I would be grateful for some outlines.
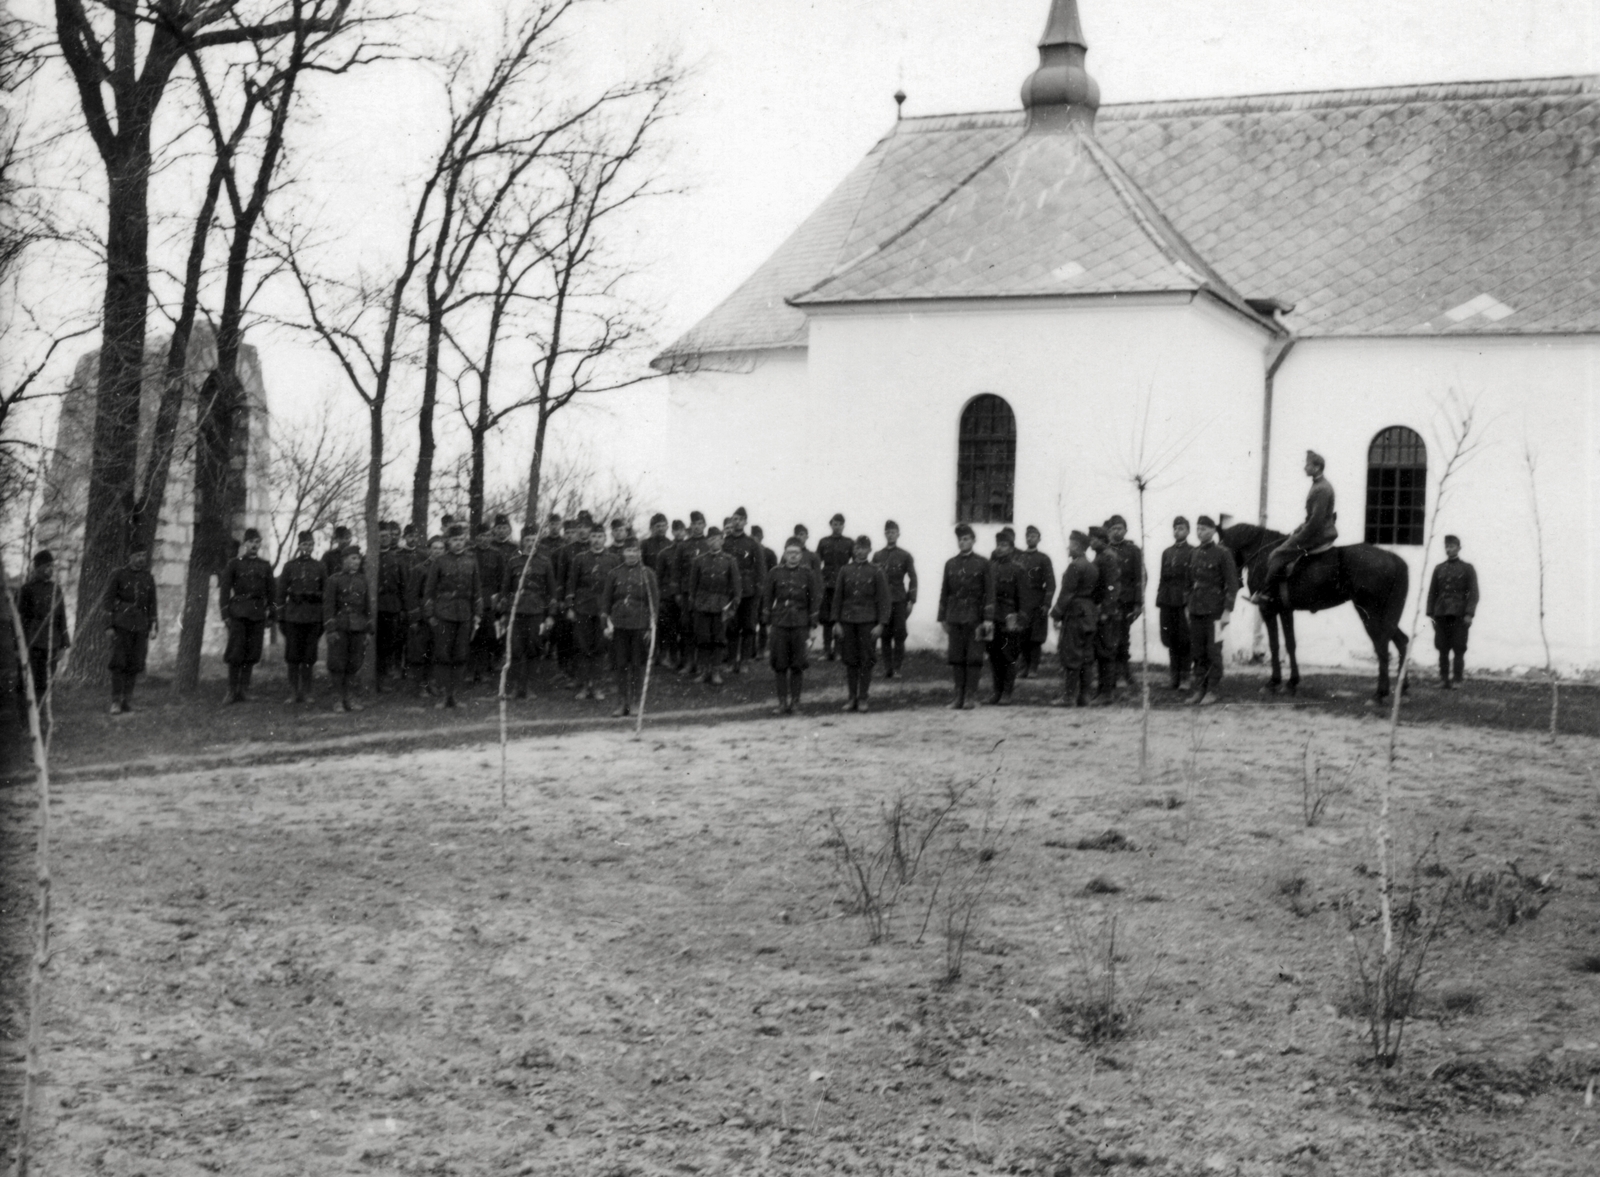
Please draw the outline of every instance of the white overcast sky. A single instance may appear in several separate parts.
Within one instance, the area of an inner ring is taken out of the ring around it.
[[[582,38],[584,71],[594,78],[617,75],[671,52],[693,69],[678,115],[671,124],[666,181],[684,193],[658,202],[629,246],[645,269],[643,292],[660,310],[658,340],[663,345],[719,302],[775,248],[892,125],[896,87],[907,91],[907,115],[1017,108],[1019,86],[1037,62],[1036,43],[1050,7],[1046,0],[597,0]],[[1106,102],[1458,80],[1497,79],[1600,72],[1600,3],[1592,0],[1346,0],[1337,3],[1272,0],[1080,0],[1090,64]],[[343,155],[348,177],[325,185],[318,198],[359,235],[363,212],[400,199],[396,181],[428,145],[427,119],[406,113],[424,109],[431,97],[413,72],[377,69],[364,74],[350,108],[326,126],[326,149]],[[274,412],[293,417],[325,396],[345,396],[337,371],[313,348],[259,328],[252,338],[261,349]],[[488,29],[501,0],[455,0],[429,10],[440,23]],[[584,446],[606,465],[607,414],[576,417],[566,431],[588,431]],[[16,0],[49,19],[45,0]]]

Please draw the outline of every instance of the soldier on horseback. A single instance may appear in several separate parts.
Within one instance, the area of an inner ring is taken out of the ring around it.
[[[1262,586],[1248,599],[1259,606],[1271,603],[1280,592],[1284,594],[1283,607],[1289,608],[1285,586],[1288,578],[1303,557],[1332,545],[1337,538],[1334,488],[1324,475],[1325,460],[1313,450],[1307,450],[1304,472],[1313,480],[1306,501],[1306,520],[1271,553]]]

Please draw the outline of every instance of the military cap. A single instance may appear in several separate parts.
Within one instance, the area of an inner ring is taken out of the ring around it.
[[[402,534],[406,536],[416,537],[420,534],[420,530],[415,523],[406,523],[402,530]]]
[[[797,536],[804,535],[809,536],[809,529],[802,523],[797,523],[794,527],[793,534]]]
[[[958,538],[963,537],[974,537],[975,534],[973,529],[969,524],[961,523],[956,526],[955,530],[955,534]]]
[[[658,512],[653,514],[650,520],[650,525],[653,526],[659,523],[667,523],[667,516],[663,513]]]
[[[1106,520],[1104,525],[1108,530],[1114,526],[1120,526],[1126,528],[1127,526],[1126,520],[1119,514],[1114,514]]]
[[[1210,516],[1202,514],[1196,519],[1196,526],[1203,527],[1216,528],[1216,523]]]
[[[690,512],[690,523],[698,522],[702,523],[706,521],[703,513],[697,510]]]
[[[1015,541],[1015,532],[1011,527],[1007,526],[1000,529],[996,535],[996,542],[1003,542],[1014,545]]]
[[[441,528],[446,531],[455,523],[455,519],[453,515],[444,513],[441,517]]]
[[[494,526],[510,526],[510,521],[506,513],[498,513],[494,516],[493,523]]]
[[[610,528],[613,530],[625,529],[627,526],[626,522],[620,518],[613,518],[610,522]]]
[[[1076,543],[1085,546],[1089,543],[1089,538],[1082,530],[1074,530],[1070,533],[1069,542]]]
[[[1042,536],[1042,531],[1036,526],[1030,525],[1025,528],[1025,535],[1038,535]]]
[[[562,515],[559,512],[553,511],[547,515],[547,523],[561,523],[563,519]]]
[[[341,525],[335,528],[333,533],[335,538],[344,537],[348,537],[352,534],[349,527]],[[246,531],[246,538],[250,538],[250,532]],[[260,538],[259,533],[254,538]]]
[[[1316,465],[1320,468],[1325,468],[1325,459],[1315,451],[1308,449],[1306,452],[1306,459],[1307,463]]]
[[[446,534],[448,538],[464,537],[469,533],[466,525],[452,523],[447,530]]]
[[[872,545],[872,541],[870,537],[864,534],[856,537],[853,543],[853,547],[864,547],[870,549]]]
[[[481,535],[488,534],[491,530],[491,525],[481,522],[473,529],[473,535]]]
[[[53,565],[54,561],[53,554],[48,550],[40,550],[34,557],[32,563],[35,568],[43,567]]]
[[[845,522],[845,516],[841,513],[835,513],[830,519],[830,525],[834,523],[839,523],[841,524]]]
[[[785,542],[784,547],[786,551],[791,548],[796,549],[803,549],[804,545],[802,540],[797,536],[791,536]]]
[[[253,540],[260,541],[262,537],[258,529],[252,527],[245,530],[243,534],[243,540],[248,541]]]
[[[1088,530],[1088,535],[1091,540],[1095,539],[1108,540],[1109,536],[1106,528],[1099,526],[1091,526]]]
[[[764,531],[759,525],[751,526],[750,534],[753,539],[760,541],[764,539]]]
[[[707,538],[717,537],[721,537],[723,533],[721,528],[714,525],[707,530],[706,535]]]
[[[353,556],[359,558],[363,555],[359,546],[355,545],[349,545],[342,551],[341,555],[343,559],[347,559]]]
[[[590,527],[594,526],[594,519],[587,510],[579,512],[578,519],[578,523],[583,526]]]
[[[681,519],[674,519],[671,523],[670,530],[675,531],[685,530],[686,526]]]
[[[300,530],[297,535],[297,542],[304,543],[314,542],[314,533],[309,530]]]
[[[428,540],[428,546],[432,546],[434,544],[443,544],[445,541],[445,537],[440,534],[432,534]]]
[[[746,510],[743,506],[738,506],[733,513],[733,517],[741,519],[748,519],[748,514]]]
[[[623,540],[622,547],[625,549],[636,549],[640,547],[640,540],[636,535],[630,534]]]
[[[892,519],[885,520],[884,529],[886,530],[893,529],[898,531],[899,527],[898,523]]]
[[[1189,521],[1182,515],[1178,515],[1173,520],[1173,526],[1182,525],[1186,527],[1189,526]]]
[[[1451,534],[1447,534],[1444,538],[1443,542],[1447,545],[1453,544],[1457,546],[1461,546],[1461,542],[1458,536]]]

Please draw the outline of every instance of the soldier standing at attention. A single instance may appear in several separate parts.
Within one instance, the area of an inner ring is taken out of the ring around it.
[[[1133,683],[1131,668],[1131,626],[1143,612],[1147,575],[1141,549],[1126,538],[1127,524],[1121,515],[1112,515],[1105,524],[1108,534],[1108,547],[1116,554],[1119,570],[1119,631],[1114,670],[1131,687]]]
[[[793,530],[793,536],[801,541],[802,561],[805,565],[818,573],[820,577],[822,567],[820,559],[815,552],[805,546],[809,539],[809,529],[803,524],[796,524]],[[828,591],[824,586],[824,592]]]
[[[1058,655],[1063,673],[1063,694],[1052,705],[1084,707],[1087,703],[1094,639],[1099,623],[1099,610],[1095,600],[1099,570],[1088,559],[1089,538],[1084,532],[1075,530],[1069,536],[1068,561],[1061,578],[1059,594],[1050,615],[1058,627]]]
[[[325,585],[327,581],[322,561],[313,557],[313,532],[306,530],[298,533],[296,555],[285,564],[278,578],[276,595],[278,624],[284,640],[284,655],[290,691],[286,704],[297,704],[310,698],[318,645],[323,630]]]
[[[563,526],[563,542],[552,561],[562,602],[550,637],[557,663],[557,686],[563,689],[576,690],[578,686],[575,676],[576,639],[574,623],[569,619],[565,603],[566,587],[574,558],[589,548],[590,525],[585,511],[576,518],[566,520]]]
[[[1188,621],[1184,613],[1184,599],[1188,589],[1189,563],[1195,548],[1188,542],[1189,524],[1186,518],[1180,515],[1173,520],[1174,543],[1162,552],[1156,602],[1158,612],[1160,639],[1169,652],[1169,689],[1180,690],[1191,661]]]
[[[770,628],[770,663],[775,674],[778,704],[774,714],[792,714],[800,701],[812,630],[820,620],[823,596],[820,574],[805,561],[803,540],[797,534],[786,541],[783,561],[769,573],[762,593],[762,617]]]
[[[755,650],[752,658],[764,657],[768,651],[769,633],[760,605],[760,588],[765,582],[765,574],[757,587],[756,602],[757,629]],[[750,536],[761,549],[764,570],[768,573],[778,565],[778,558],[775,552],[764,544],[764,530],[759,525],[750,527]]]
[[[327,634],[327,661],[337,697],[332,710],[339,712],[361,711],[364,705],[350,698],[350,681],[359,675],[364,661],[366,635],[373,627],[366,577],[361,573],[362,553],[353,545],[345,551],[342,571],[328,581],[324,593],[323,624]]]
[[[1091,527],[1089,531],[1090,547],[1095,553],[1095,565],[1097,570],[1096,599],[1098,618],[1094,650],[1097,675],[1096,692],[1092,705],[1103,706],[1114,702],[1116,695],[1116,655],[1122,632],[1120,613],[1120,567],[1115,551],[1109,547],[1109,536],[1105,527]]]
[[[470,553],[478,562],[484,602],[470,647],[471,681],[476,686],[492,673],[500,645],[497,631],[496,616],[499,609],[498,592],[505,575],[504,557],[495,545],[491,525],[479,523]]]
[[[462,670],[469,657],[474,623],[483,610],[484,597],[479,564],[469,549],[466,525],[453,525],[445,541],[447,550],[431,561],[424,578],[423,606],[432,634],[432,659],[437,689],[442,689],[444,696],[435,703],[436,708],[456,708],[455,692]]]
[[[349,528],[341,525],[335,528],[331,545],[321,558],[325,580],[337,574],[342,570],[344,553],[352,546],[352,536]]]
[[[870,562],[872,544],[869,537],[862,534],[854,541],[851,562],[839,570],[833,597],[833,622],[840,657],[846,668],[849,697],[842,710],[849,712],[866,712],[877,643],[883,634],[892,612],[889,586],[882,567]]]
[[[675,580],[678,591],[678,615],[681,649],[678,673],[698,676],[700,672],[698,639],[695,628],[693,599],[690,594],[690,583],[697,560],[709,549],[704,515],[698,511],[691,511],[688,536],[678,546]]]
[[[900,530],[895,521],[887,520],[884,526],[885,547],[872,555],[872,562],[883,570],[890,591],[891,609],[889,620],[882,633],[882,647],[886,679],[899,673],[904,658],[908,619],[917,597],[917,578],[913,556],[898,546]]]
[[[577,699],[604,700],[604,690],[596,685],[598,669],[607,652],[607,646],[601,596],[608,574],[621,563],[620,557],[607,546],[605,531],[597,526],[590,533],[589,550],[574,555],[570,563],[565,590],[565,600],[568,620],[572,623],[576,653],[574,664],[578,683]]]
[[[1013,528],[1004,527],[997,533],[995,550],[991,558],[991,576],[994,587],[993,632],[987,646],[993,679],[993,693],[989,701],[991,705],[1011,705],[1023,639],[1030,628],[1024,609],[1025,596],[1023,569],[1016,563]]]
[[[659,583],[661,570],[658,561],[661,552],[673,542],[668,536],[668,523],[666,515],[659,512],[651,516],[648,535],[641,541],[641,559],[645,566],[655,572]]]
[[[631,534],[623,542],[621,563],[610,568],[600,593],[600,607],[606,635],[609,639],[618,698],[612,717],[624,717],[633,712],[635,692],[642,688],[642,677],[650,656],[650,627],[660,608],[659,584],[655,573],[643,563],[641,542]]]
[[[1211,705],[1219,702],[1213,688],[1221,682],[1223,674],[1222,642],[1240,585],[1237,567],[1228,548],[1216,542],[1217,526],[1210,517],[1201,515],[1196,522],[1200,544],[1191,554],[1189,566],[1189,585],[1185,601],[1191,631],[1190,642],[1194,657],[1192,688],[1187,704]]]
[[[722,532],[713,526],[705,537],[706,549],[695,561],[690,570],[685,595],[693,618],[693,631],[701,670],[699,681],[722,686],[720,669],[727,647],[727,622],[741,599],[741,587],[737,562],[722,550]]]
[[[732,617],[728,632],[731,668],[734,674],[742,673],[742,661],[755,658],[759,617],[759,595],[767,570],[762,546],[745,532],[747,514],[741,506],[728,518],[724,538],[723,551],[735,559],[739,566],[741,595]]]
[[[1284,607],[1288,607],[1287,580],[1294,568],[1305,555],[1334,543],[1338,538],[1335,489],[1324,475],[1325,461],[1317,452],[1308,449],[1303,472],[1312,480],[1306,502],[1306,520],[1271,553],[1261,588],[1248,600],[1259,606],[1281,594]]]
[[[527,697],[531,662],[538,657],[541,640],[553,626],[561,599],[550,559],[541,549],[534,532],[524,529],[519,552],[507,564],[501,595],[505,602],[510,652],[510,683],[519,699]]]
[[[220,610],[228,631],[224,660],[228,667],[229,679],[228,703],[245,703],[254,665],[261,659],[265,626],[275,620],[275,594],[271,566],[258,555],[262,537],[257,529],[249,528],[244,533],[240,554],[230,560],[219,579]]]
[[[1426,610],[1435,627],[1435,647],[1439,654],[1440,687],[1447,690],[1463,681],[1465,656],[1470,628],[1479,602],[1478,582],[1474,566],[1460,559],[1461,540],[1455,535],[1446,535],[1444,542],[1447,559],[1433,569]]]
[[[45,696],[51,684],[61,652],[71,645],[63,596],[54,578],[54,558],[51,552],[42,549],[33,557],[31,578],[17,591],[16,612],[23,627],[36,700],[43,714]]]
[[[820,540],[816,552],[819,560],[825,595],[824,612],[825,617],[832,617],[834,612],[832,596],[836,586],[839,571],[850,561],[854,543],[844,534],[845,518],[842,513],[836,513],[830,520],[831,534]],[[835,659],[835,637],[831,626],[824,626],[824,655],[829,662]]]
[[[1021,662],[1017,677],[1030,678],[1038,669],[1043,646],[1048,636],[1050,620],[1049,612],[1056,589],[1055,571],[1050,556],[1038,548],[1043,535],[1036,526],[1029,525],[1025,531],[1026,550],[1014,554],[1013,559],[1022,571],[1023,609],[1028,626],[1022,636]]]
[[[113,574],[104,599],[108,630],[112,637],[112,650],[109,664],[112,692],[111,714],[129,713],[131,693],[137,676],[145,671],[149,640],[156,634],[158,621],[155,581],[148,569],[148,550],[136,546],[130,553],[127,565]]]
[[[681,640],[678,599],[680,594],[679,575],[679,557],[681,544],[686,531],[682,520],[673,520],[671,527],[671,534],[663,546],[656,549],[653,569],[656,573],[661,602],[657,622],[657,663],[665,672],[678,669]],[[645,557],[645,548],[643,543],[640,551]]]
[[[407,572],[405,598],[408,626],[406,656],[408,674],[418,696],[432,693],[431,662],[433,637],[424,606],[425,579],[429,568],[447,550],[442,536],[432,536],[428,541],[425,552],[414,559]]]
[[[379,535],[378,593],[375,635],[376,690],[383,691],[388,678],[402,674],[405,656],[405,582],[409,561],[404,549],[394,546],[396,526],[392,521]]]
[[[977,706],[968,695],[975,695],[979,687],[985,644],[993,634],[994,582],[989,562],[974,552],[975,535],[970,525],[961,523],[955,529],[959,552],[944,564],[937,619],[948,635],[947,660],[952,669],[955,693],[950,709],[969,710]]]

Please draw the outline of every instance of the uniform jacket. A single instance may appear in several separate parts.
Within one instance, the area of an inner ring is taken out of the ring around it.
[[[344,554],[356,545],[346,544],[336,547],[330,547],[320,559],[326,578],[330,578],[342,572]]]
[[[815,551],[807,548],[802,548],[802,564],[818,572],[820,577],[822,571],[822,563],[821,559]]]
[[[691,567],[685,591],[690,600],[691,610],[698,612],[718,612],[742,599],[739,568],[736,560],[725,552],[708,551],[699,556]]]
[[[1308,551],[1334,542],[1338,536],[1336,525],[1335,492],[1330,482],[1320,474],[1313,478],[1306,502],[1306,519],[1289,538],[1298,546]]]
[[[148,633],[157,620],[156,586],[152,573],[148,570],[138,571],[125,567],[116,571],[109,582],[104,600],[104,606],[109,625],[119,630],[136,633]]]
[[[883,569],[892,601],[914,603],[917,596],[917,578],[913,556],[897,546],[887,546],[873,553],[870,561]]]
[[[1119,569],[1118,600],[1125,608],[1142,604],[1147,581],[1142,552],[1138,546],[1125,538],[1122,542],[1108,545],[1108,549],[1115,552]]]
[[[837,623],[885,625],[889,622],[892,602],[888,583],[882,568],[869,562],[852,562],[839,570],[836,578],[831,620]]]
[[[599,553],[589,550],[575,554],[569,567],[565,590],[566,607],[581,616],[594,616],[602,614],[601,595],[608,574],[621,564],[621,557],[607,548]]]
[[[363,573],[341,573],[328,580],[325,588],[322,619],[325,629],[330,632],[367,632],[371,626],[367,580]]]
[[[1235,597],[1241,586],[1236,564],[1229,549],[1220,543],[1214,542],[1195,547],[1190,559],[1189,584],[1185,604],[1191,616],[1216,617],[1232,609]]]
[[[495,598],[505,578],[506,556],[497,545],[491,542],[469,550],[476,558],[479,564],[482,589],[486,606],[492,606],[496,603]]]
[[[519,553],[508,562],[500,591],[508,613],[515,603],[515,611],[518,617],[541,616],[552,616],[557,612],[561,598],[558,589],[552,564],[547,556],[535,549],[524,581],[523,568],[530,558]],[[516,597],[521,584],[521,597]]]
[[[767,576],[762,597],[761,615],[764,621],[773,627],[813,627],[818,624],[822,606],[823,590],[820,574],[803,560],[796,567],[790,568],[785,564],[779,564]]]
[[[480,567],[473,553],[469,549],[458,556],[448,551],[428,563],[423,586],[423,608],[426,619],[459,623],[473,621],[481,612],[484,598]]]
[[[1069,559],[1063,571],[1058,596],[1049,616],[1067,626],[1076,626],[1079,632],[1092,632],[1096,625],[1098,610],[1095,599],[1097,593],[1099,574],[1097,567],[1084,556]]]
[[[430,555],[422,554],[411,563],[407,571],[405,583],[405,606],[409,621],[414,623],[423,621],[426,615],[424,610],[425,590],[425,580],[432,561]]]
[[[406,553],[393,547],[387,550],[380,550],[379,559],[377,608],[378,613],[391,614],[401,612],[405,606],[405,585],[409,562]]]
[[[673,542],[670,537],[665,535],[659,536],[652,534],[644,538],[640,543],[642,564],[656,572],[660,582],[662,569],[659,564],[661,553],[671,546]]]
[[[1182,608],[1188,589],[1188,569],[1195,546],[1187,542],[1174,544],[1162,551],[1156,603],[1157,608]]]
[[[699,558],[709,550],[708,540],[703,536],[696,537],[688,534],[676,547],[675,583],[680,597],[687,597],[690,593],[690,583],[695,565]]]
[[[1096,553],[1094,562],[1097,574],[1094,599],[1099,607],[1102,616],[1118,612],[1121,598],[1120,591],[1120,577],[1121,569],[1115,550],[1108,546]]]
[[[1457,558],[1442,562],[1434,568],[1430,584],[1426,613],[1430,617],[1458,617],[1473,618],[1479,603],[1479,592],[1476,574],[1473,565]]]
[[[667,539],[665,544],[655,552],[654,563],[650,565],[656,573],[660,590],[665,598],[676,598],[680,592],[679,579],[678,558],[680,543]]]
[[[631,568],[622,563],[610,568],[600,594],[600,612],[615,628],[630,630],[648,630],[659,610],[660,600],[659,584],[654,571],[641,563]]]
[[[723,551],[731,556],[739,563],[741,598],[751,597],[757,594],[768,570],[762,545],[746,534],[726,537]]]
[[[1039,550],[1023,550],[1016,551],[1012,558],[1022,572],[1022,610],[1030,619],[1039,615],[1049,607],[1056,588],[1056,581],[1053,562],[1047,553]]]
[[[64,599],[59,588],[52,577],[45,575],[32,577],[17,592],[16,608],[30,649],[60,651],[70,646]]]
[[[275,588],[271,566],[259,556],[241,556],[230,560],[219,579],[219,596],[223,617],[259,621],[272,619],[275,612]]]
[[[993,619],[995,603],[994,583],[989,561],[974,552],[956,555],[946,562],[942,577],[937,622],[964,625]]]
[[[838,570],[850,562],[853,551],[853,540],[845,535],[834,536],[830,534],[819,539],[816,551],[826,591],[831,592],[835,586]]]
[[[1003,625],[1010,619],[1012,629],[1026,627],[1027,622],[1023,608],[1025,572],[1022,566],[1017,563],[1014,552],[1003,556],[995,556],[990,562],[993,585],[993,610],[990,617]]]
[[[297,556],[286,562],[278,577],[276,591],[278,619],[283,622],[296,624],[321,623],[323,619],[323,599],[327,577],[321,559]]]

